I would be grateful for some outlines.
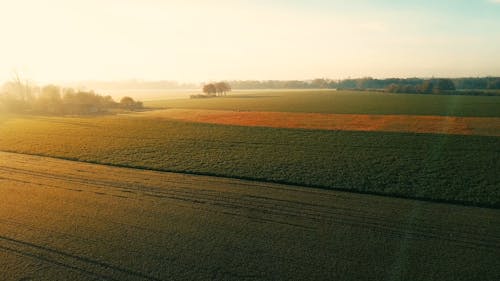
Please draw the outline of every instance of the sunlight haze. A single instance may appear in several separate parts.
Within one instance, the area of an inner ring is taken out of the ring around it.
[[[485,76],[500,75],[500,1],[453,1],[449,0],[429,1],[322,1],[194,1],[120,0],[100,1],[94,0],[76,1],[46,0],[0,1],[0,32],[3,36],[0,57],[0,80],[8,80],[14,70],[36,81],[71,81],[91,79],[108,80],[131,79],[197,81],[221,79],[307,79],[319,77],[341,78],[370,76],[377,77]]]
[[[500,0],[0,0],[0,277],[0,281],[64,281],[271,280],[372,280],[451,281],[500,279]]]

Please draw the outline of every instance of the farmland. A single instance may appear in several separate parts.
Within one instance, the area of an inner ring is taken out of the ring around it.
[[[3,39],[0,54],[0,281],[261,281],[338,281],[500,281],[500,7],[500,0],[460,1],[309,1],[305,0],[235,1],[146,1],[24,0],[0,2],[0,28]]]
[[[151,101],[145,102],[146,106],[158,107],[200,109],[244,111],[298,112],[307,113],[358,114],[419,115],[451,116],[472,117],[500,117],[500,96],[463,96],[441,95],[403,94],[393,94],[370,92],[357,92],[326,90],[296,90],[292,91],[280,90],[262,91],[237,91],[230,96],[214,99],[186,99]]]
[[[0,271],[2,281],[35,280],[124,280],[339,280],[496,280],[500,275],[500,210],[495,210],[358,194],[249,181],[120,168],[41,157],[0,152]]]
[[[144,112],[140,114],[148,117],[158,119],[171,119],[192,122],[228,125],[251,126],[278,128],[292,128],[326,130],[381,132],[399,132],[445,134],[466,135],[500,136],[500,117],[463,117],[441,116],[403,115],[378,115],[356,114],[334,114],[306,113],[238,111],[207,110],[201,109],[166,109]]]
[[[429,134],[373,132],[329,131],[231,126],[192,123],[169,120],[160,120],[140,115],[117,115],[113,116],[77,117],[6,116],[0,124],[0,150],[57,157],[88,162],[156,170],[220,176],[352,191],[487,206],[500,206],[500,150],[500,137]]]

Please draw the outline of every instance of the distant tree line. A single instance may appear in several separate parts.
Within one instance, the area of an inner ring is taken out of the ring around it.
[[[288,80],[284,81],[278,80],[272,80],[260,81],[256,80],[234,81],[229,81],[233,89],[343,89],[366,90],[382,90],[397,87],[401,89],[405,88],[414,92],[420,92],[419,88],[426,84],[430,83],[438,89],[441,87],[448,89],[453,88],[457,90],[496,90],[500,89],[500,77],[466,78],[456,78],[452,79],[438,78],[427,79],[419,78],[400,78],[378,79],[368,77],[363,78],[336,80],[323,78],[310,80]],[[451,87],[449,80],[454,85]]]
[[[412,87],[420,87],[425,81],[436,80],[435,78],[430,79],[416,78],[399,78],[377,79],[369,77],[364,78],[346,79],[337,80],[335,79],[321,78],[309,80],[244,80],[225,81],[234,90],[251,89],[334,89],[373,90],[384,90],[393,85],[403,88],[412,89]],[[91,81],[69,84],[67,86],[80,88],[82,84],[89,88],[107,90],[111,90],[122,89],[126,90],[135,89],[139,90],[158,89],[196,89],[200,87],[208,86],[212,96],[213,94],[213,87],[216,83],[201,84],[193,83],[182,83],[166,80],[158,81],[125,80],[127,81]],[[456,90],[477,90],[481,91],[486,90],[500,90],[500,77],[482,77],[478,78],[451,78]],[[207,93],[202,97],[207,97]]]
[[[425,80],[420,84],[415,85],[413,84],[391,84],[385,88],[385,92],[398,93],[445,93],[457,90],[452,80],[448,79],[441,78],[439,79],[435,79]]]
[[[130,110],[139,109],[143,107],[142,102],[136,101],[129,97],[122,98],[120,102],[115,102],[111,96],[103,96],[91,91],[81,91],[70,88],[64,88],[54,85],[48,85],[41,87],[32,85],[28,82],[16,78],[13,81],[5,83],[0,93],[0,110],[18,113],[25,113],[29,112],[34,113],[58,115],[72,114],[93,114],[107,111],[114,108],[118,108]]]

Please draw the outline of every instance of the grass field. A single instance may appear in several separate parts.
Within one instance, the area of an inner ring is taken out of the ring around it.
[[[500,273],[500,210],[487,209],[347,193],[238,180],[127,169],[9,153],[0,153],[0,272],[2,281],[37,280],[64,281],[110,280],[117,281],[204,280],[480,280],[496,280]]]
[[[77,118],[63,117],[4,117],[0,123],[0,150],[52,156],[84,161],[150,169],[192,173],[261,180],[336,189],[465,203],[486,206],[500,206],[500,137],[438,135],[401,133],[322,131],[210,125],[118,115],[110,116]]]
[[[424,115],[478,117],[500,117],[500,96],[458,96],[438,95],[392,94],[382,93],[316,90],[292,91],[237,91],[227,97],[211,99],[187,99],[151,101],[146,102],[145,106],[158,107],[224,110],[255,111],[302,112],[344,114],[385,114]]]

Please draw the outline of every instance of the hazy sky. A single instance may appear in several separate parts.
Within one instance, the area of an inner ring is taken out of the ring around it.
[[[341,78],[367,76],[379,77],[438,76],[471,76],[500,75],[500,0],[377,0],[352,0],[348,1],[324,0],[131,0],[0,0],[0,80],[9,79],[14,70],[35,81],[104,80],[117,80],[133,78],[152,80],[159,79],[189,81],[203,81],[215,79],[305,79],[319,77]]]

